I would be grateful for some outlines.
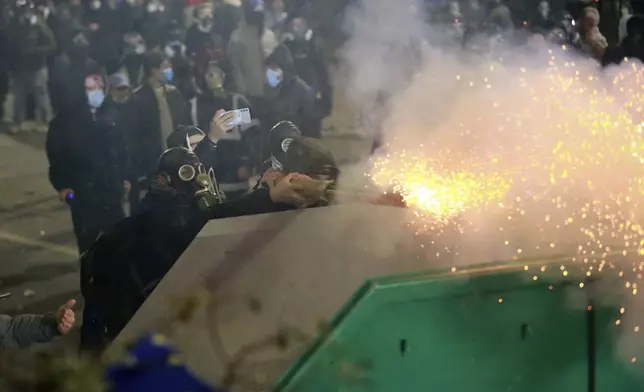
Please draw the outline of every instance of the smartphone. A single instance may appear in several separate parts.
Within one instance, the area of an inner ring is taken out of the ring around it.
[[[234,110],[231,112],[235,113],[235,118],[226,125],[233,126],[246,125],[251,123],[251,117],[249,108],[243,108],[241,109]]]

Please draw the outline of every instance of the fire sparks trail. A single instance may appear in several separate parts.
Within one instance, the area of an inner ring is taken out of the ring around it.
[[[406,139],[403,131],[394,130],[396,137],[388,141],[385,154],[375,157],[369,175],[377,185],[398,191],[419,219],[413,223],[430,240],[438,258],[478,246],[466,241],[469,234],[485,231],[486,242],[494,241],[516,260],[526,257],[546,257],[556,252],[569,254],[583,277],[590,277],[605,270],[615,272],[630,295],[636,295],[644,267],[644,146],[642,136],[644,93],[644,66],[628,63],[614,75],[603,75],[596,68],[580,66],[565,58],[564,53],[549,52],[550,61],[548,68],[531,71],[522,68],[507,70],[492,65],[484,75],[455,75],[459,97],[447,119],[422,132],[427,125],[396,119],[387,125],[421,131]],[[549,267],[533,268],[525,267],[534,280]],[[571,267],[561,266],[562,276],[568,276]],[[432,78],[422,89],[432,92]],[[615,252],[622,258],[616,262]],[[587,286],[581,281],[578,288]]]

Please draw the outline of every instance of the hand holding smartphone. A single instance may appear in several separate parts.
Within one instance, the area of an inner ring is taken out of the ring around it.
[[[230,113],[234,113],[233,118],[225,125],[232,126],[246,125],[251,123],[251,117],[249,108],[243,108],[224,113],[222,116]]]

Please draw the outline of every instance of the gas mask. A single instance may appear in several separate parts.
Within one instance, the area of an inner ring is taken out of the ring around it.
[[[189,149],[184,147],[174,147],[165,151],[159,159],[157,170],[165,179],[170,187],[180,193],[193,198],[200,209],[206,211],[214,205],[221,203],[224,199],[217,182],[213,168],[206,169],[199,159],[196,154]]]

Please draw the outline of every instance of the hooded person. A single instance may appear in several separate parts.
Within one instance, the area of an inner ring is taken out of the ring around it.
[[[73,31],[69,42],[64,42],[63,47],[63,52],[56,56],[50,69],[49,88],[50,100],[55,113],[59,112],[71,102],[77,102],[83,98],[85,93],[83,86],[84,81],[88,76],[102,74],[102,69],[99,64],[89,56],[89,48],[90,44],[85,30],[80,28]]]
[[[265,119],[260,117],[260,123],[273,124],[283,120],[291,121],[301,130],[303,135],[312,137],[319,136],[320,117],[315,108],[315,93],[298,75],[291,53],[286,46],[281,45],[265,60],[266,93],[265,106],[262,115]]]
[[[127,186],[127,174],[125,145],[122,135],[117,129],[102,121],[101,110],[105,100],[105,84],[101,75],[91,75],[85,79],[85,94],[56,115],[50,124],[46,142],[46,151],[49,163],[49,180],[58,193],[60,201],[68,204],[71,210],[72,222],[80,254],[89,249],[99,235],[125,216],[121,205]]]
[[[285,36],[284,45],[288,48],[291,53],[298,76],[312,89],[315,94],[315,108],[316,116],[319,121],[312,125],[311,129],[306,129],[308,136],[316,137],[320,137],[321,127],[321,120],[330,114],[332,109],[332,100],[333,92],[327,67],[319,39],[315,36],[306,19],[297,17],[293,19],[290,24],[288,32]]]
[[[232,76],[235,83],[236,91],[250,99],[264,96],[265,84],[264,60],[275,48],[277,41],[274,33],[266,28],[264,22],[264,4],[262,0],[243,0],[242,5],[243,17],[237,29],[232,33],[227,50],[227,57],[231,64]]]
[[[636,58],[643,62],[644,62],[644,16],[640,15],[634,15],[629,18],[626,25],[627,35],[618,46],[611,46],[607,48],[602,59],[602,64],[606,66],[610,64],[619,64],[626,58]]]
[[[145,41],[141,35],[137,32],[128,32],[123,37],[123,42],[122,55],[117,61],[107,64],[106,68],[109,74],[118,73],[125,75],[128,79],[130,84],[135,88],[139,87],[144,81],[144,71],[143,66],[144,56],[147,51],[147,46]]]
[[[294,174],[273,187],[259,190],[233,201],[222,201],[217,192],[211,171],[207,169],[195,153],[184,147],[173,147],[163,153],[159,159],[155,175],[145,201],[149,208],[122,221],[111,230],[102,235],[96,243],[81,259],[81,288],[85,301],[83,327],[81,331],[81,347],[88,349],[102,349],[107,343],[115,338],[200,231],[208,220],[263,213],[293,208],[303,202],[298,186],[292,182]]]

